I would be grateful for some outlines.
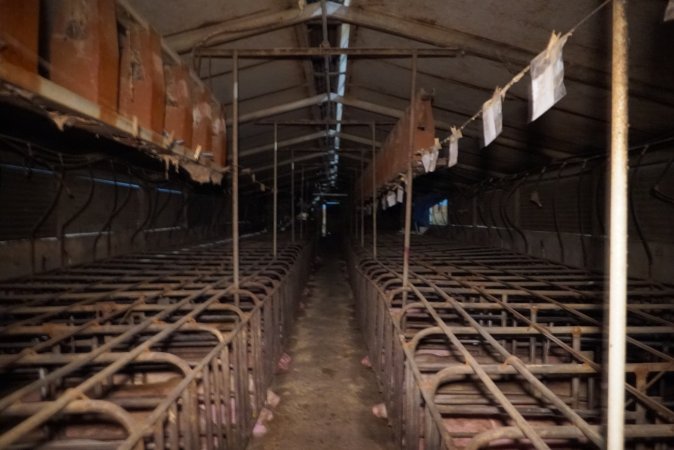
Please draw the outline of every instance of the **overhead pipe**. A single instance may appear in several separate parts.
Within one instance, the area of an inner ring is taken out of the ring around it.
[[[628,90],[629,86],[628,73],[628,41],[627,0],[612,0],[612,37],[611,106],[612,115],[611,128],[609,237],[608,263],[609,267],[607,381],[606,450],[620,450],[624,449],[625,387],[626,331],[628,233],[628,114]]]

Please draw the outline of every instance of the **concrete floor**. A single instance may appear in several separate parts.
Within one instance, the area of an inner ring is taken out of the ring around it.
[[[272,389],[281,397],[281,402],[274,412],[274,418],[268,425],[269,433],[262,437],[252,439],[248,450],[301,449],[325,450],[350,449],[390,450],[395,448],[390,428],[385,420],[374,417],[371,411],[372,406],[382,401],[373,371],[361,365],[360,361],[367,352],[354,315],[352,293],[346,277],[338,243],[329,240],[320,243],[320,263],[308,286],[311,294],[303,301],[307,304],[297,321],[287,352],[293,359],[289,372],[277,375]]]

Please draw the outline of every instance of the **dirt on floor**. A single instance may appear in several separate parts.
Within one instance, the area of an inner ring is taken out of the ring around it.
[[[346,277],[345,266],[337,240],[322,240],[315,270],[305,292],[304,307],[297,321],[286,352],[293,358],[288,372],[277,375],[272,390],[281,396],[281,403],[274,411],[274,419],[268,423],[268,433],[262,437],[252,438],[248,450],[302,449],[325,450],[350,449],[391,450],[395,448],[390,427],[384,419],[379,419],[372,414],[372,406],[383,401],[372,369],[363,366],[360,361],[366,354],[365,345],[354,314],[354,299]]]

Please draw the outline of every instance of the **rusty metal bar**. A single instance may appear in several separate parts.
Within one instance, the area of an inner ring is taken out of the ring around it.
[[[361,247],[365,247],[365,204],[364,185],[365,184],[361,183],[360,204],[360,239]],[[362,147],[360,150],[360,175],[362,179],[364,171],[364,150]]]
[[[418,48],[414,49],[406,48],[358,48],[308,47],[306,48],[285,48],[251,49],[236,50],[223,48],[201,48],[195,51],[196,56],[215,58],[232,58],[236,52],[240,58],[287,58],[326,57],[343,55],[356,58],[360,57],[371,58],[412,58],[416,57],[429,58],[443,58],[460,56],[463,52],[457,48]],[[329,73],[329,66],[326,66],[325,73]]]
[[[301,207],[300,212],[301,216],[300,225],[300,237],[301,242],[304,238],[304,231],[306,219],[305,218],[305,210],[304,212],[305,204],[304,195],[305,191],[304,164],[301,167],[301,176],[300,203]]]
[[[233,281],[235,290],[239,289],[239,187],[239,158],[238,139],[239,130],[238,115],[239,117],[238,104],[239,89],[238,82],[238,55],[236,51],[233,54],[232,65],[233,63],[232,74],[233,78],[232,85],[232,166],[230,171],[232,180],[232,231],[232,239]]]
[[[373,172],[372,179],[372,254],[374,259],[377,260],[377,217],[378,205],[376,192],[377,192],[376,186],[377,186],[376,174]],[[371,155],[371,163],[373,167],[376,167],[376,126],[374,122],[371,125],[372,144]]]
[[[274,158],[273,162],[274,166],[273,171],[273,255],[275,259],[277,255],[277,235],[278,213],[278,132],[277,134],[278,128],[276,124],[274,124]]]
[[[410,92],[410,106],[409,119],[408,144],[407,167],[405,192],[406,196],[405,200],[404,221],[403,260],[403,307],[407,299],[407,292],[409,288],[409,269],[410,247],[412,219],[413,185],[413,168],[412,164],[414,151],[414,139],[416,127],[416,121],[415,106],[414,102],[416,94],[417,60],[417,55],[415,51],[412,60]],[[374,176],[375,170],[372,171]]]
[[[239,290],[241,308],[234,305],[234,289],[229,276],[232,264],[222,243],[202,245],[173,252],[121,257],[55,274],[38,275],[34,282],[0,284],[0,305],[16,304],[0,315],[0,364],[13,379],[0,388],[0,414],[21,414],[16,425],[10,422],[0,438],[2,445],[28,438],[43,439],[35,427],[55,430],[66,425],[72,434],[77,432],[77,421],[68,419],[68,415],[94,413],[109,404],[120,411],[130,408],[134,411],[133,429],[128,429],[122,448],[136,448],[140,444],[152,446],[154,441],[162,445],[165,438],[198,449],[201,435],[215,447],[244,448],[250,428],[250,418],[260,410],[273,372],[273,365],[281,353],[281,335],[290,323],[302,282],[306,278],[309,253],[296,246],[284,246],[276,259],[271,258],[268,237],[249,243],[242,257],[243,276]],[[232,352],[232,392],[229,381],[210,383],[206,374],[231,365],[215,363],[223,351]],[[225,428],[221,417],[216,426],[204,425],[204,420],[213,420],[212,410],[204,406],[229,404],[229,392],[235,393],[236,411],[232,410]],[[176,383],[154,382],[157,376],[176,377]],[[76,405],[90,405],[80,397],[85,392],[94,402],[88,410]],[[103,429],[96,439],[110,440],[114,438]],[[174,415],[176,427],[165,425],[167,415]],[[59,432],[49,432],[48,439],[58,442]],[[41,377],[33,378],[31,369],[39,366]],[[71,289],[85,280],[94,281],[80,289]],[[262,361],[263,347],[269,361]],[[74,376],[75,383],[63,382]],[[158,345],[162,352],[152,351]],[[258,319],[265,314],[264,323]]]
[[[535,445],[574,446],[579,436],[602,448],[605,443],[599,426],[604,411],[594,392],[602,377],[602,334],[607,324],[602,323],[602,275],[498,249],[459,246],[426,235],[414,240],[414,255],[410,260],[408,299],[400,273],[404,262],[399,252],[401,236],[391,236],[380,247],[377,261],[360,247],[352,247],[350,257],[351,280],[357,295],[356,312],[368,342],[369,356],[384,395],[397,442],[407,450],[417,449],[421,445],[434,448],[478,448],[510,435],[539,437]],[[650,284],[633,278],[629,283],[628,326],[624,329],[629,346],[622,380],[631,399],[624,414],[627,426],[630,448],[670,445],[674,412],[668,408],[674,399],[665,386],[674,373],[674,357],[669,343],[674,335],[674,286]],[[652,427],[650,435],[637,432],[638,426]]]
[[[291,206],[291,242],[294,243],[295,241],[295,163],[294,150],[291,150],[291,157],[290,162],[291,168],[291,181],[290,200]]]

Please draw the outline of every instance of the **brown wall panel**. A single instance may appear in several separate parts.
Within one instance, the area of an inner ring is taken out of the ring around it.
[[[119,112],[129,117],[137,117],[139,124],[160,134],[164,128],[165,104],[165,89],[163,64],[161,56],[161,48],[160,39],[157,33],[140,25],[130,25],[127,29],[122,42],[120,65],[120,79]]]
[[[9,63],[33,72],[37,72],[38,61],[39,0],[0,0],[0,61]]]
[[[182,65],[170,65],[165,67],[166,97],[165,122],[164,127],[169,134],[172,134],[174,139],[179,140],[183,140],[186,147],[191,147],[192,143],[192,124],[193,120],[192,113],[192,91],[189,73],[188,69]]]
[[[49,76],[55,82],[100,105],[105,109],[116,111],[117,107],[119,64],[119,52],[117,35],[116,4],[115,0],[60,0],[51,4],[48,16],[49,32],[49,44],[48,57],[50,65]]]

